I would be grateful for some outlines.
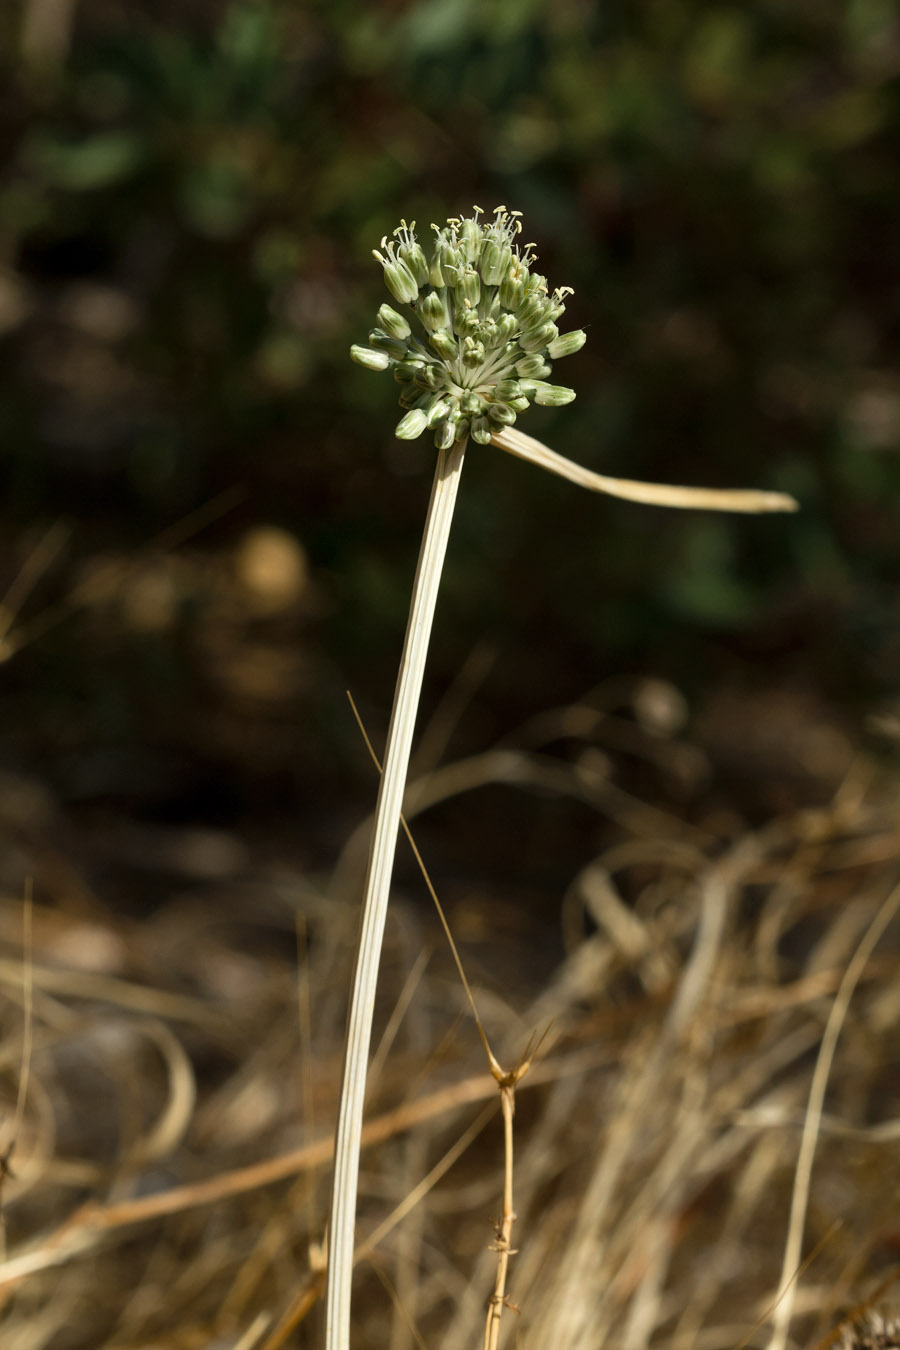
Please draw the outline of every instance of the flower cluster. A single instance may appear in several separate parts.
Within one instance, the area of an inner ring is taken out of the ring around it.
[[[500,206],[491,222],[481,223],[479,207],[469,219],[452,218],[436,232],[430,261],[405,220],[374,256],[383,266],[386,285],[396,303],[409,308],[422,333],[417,336],[405,315],[383,303],[367,346],[351,346],[351,358],[369,370],[391,369],[402,387],[399,400],[406,412],[395,430],[400,439],[415,439],[427,428],[434,430],[435,445],[444,450],[471,434],[475,442],[488,443],[494,432],[513,423],[532,401],[544,406],[561,406],[576,397],[572,389],[547,383],[551,361],[579,350],[586,339],[582,330],[560,334],[557,324],[572,288],[559,288],[550,293],[546,278],[535,271],[533,245],[519,246],[520,214]]]

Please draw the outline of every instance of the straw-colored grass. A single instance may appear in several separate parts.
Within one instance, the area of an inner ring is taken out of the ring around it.
[[[900,861],[896,780],[854,768],[827,805],[739,830],[736,803],[686,827],[658,800],[632,798],[591,765],[590,752],[616,757],[603,715],[588,703],[547,716],[475,763],[445,767],[409,789],[411,829],[426,807],[438,821],[443,798],[500,780],[516,790],[587,801],[617,843],[574,868],[545,944],[567,947],[539,985],[525,973],[536,920],[523,914],[523,949],[492,934],[491,896],[485,893],[482,940],[459,941],[484,1026],[500,1062],[512,1069],[537,1035],[547,1034],[515,1097],[514,1213],[498,1344],[518,1348],[715,1350],[742,1345],[811,1344],[888,1279],[898,1259],[897,1197],[900,1192],[900,942],[896,915]],[[141,922],[111,918],[41,833],[19,823],[15,868],[36,878],[30,944],[24,944],[23,892],[11,886],[0,909],[2,1030],[5,1257],[0,1265],[0,1343],[24,1350],[319,1346],[329,1155],[359,883],[351,849],[334,882],[262,867],[197,886]],[[418,894],[399,894],[389,916],[361,1173],[353,1342],[367,1350],[460,1350],[481,1344],[505,1233],[503,1121],[499,1096],[444,940]],[[619,722],[649,759],[693,749]],[[589,757],[543,753],[563,725]],[[471,910],[451,882],[443,896],[452,924]],[[30,1024],[29,1086],[20,1121],[15,1108]]]

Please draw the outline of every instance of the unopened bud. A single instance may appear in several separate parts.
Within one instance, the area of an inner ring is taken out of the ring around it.
[[[447,360],[453,360],[459,357],[459,344],[446,329],[439,329],[429,335],[429,342],[438,355]]]
[[[418,408],[408,411],[398,424],[395,430],[395,435],[400,439],[411,440],[417,438],[427,426],[427,415],[422,409]]]
[[[547,323],[519,338],[519,346],[526,353],[535,353],[541,351],[553,340],[558,336],[558,331],[555,325],[551,323]]]
[[[434,442],[436,446],[439,450],[447,450],[451,448],[456,438],[456,428],[454,422],[449,419],[445,419],[438,426],[435,433]]]
[[[367,369],[374,371],[384,371],[390,363],[390,357],[386,352],[380,351],[355,344],[350,347],[351,358],[354,362]]]
[[[381,327],[389,336],[395,339],[405,339],[411,335],[411,329],[409,324],[403,316],[399,314],[387,304],[382,304],[378,311],[378,320]]]
[[[554,339],[548,344],[548,353],[551,359],[558,359],[576,352],[582,348],[586,341],[586,333],[582,330],[573,330]]]
[[[570,403],[576,396],[575,391],[567,387],[547,385],[539,385],[535,391],[534,400],[539,406],[558,407]]]

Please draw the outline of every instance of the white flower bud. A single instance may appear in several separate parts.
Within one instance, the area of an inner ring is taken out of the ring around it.
[[[428,428],[434,428],[441,421],[445,419],[451,410],[451,405],[449,400],[440,398],[432,402],[432,403],[426,414]]]
[[[387,353],[355,344],[350,347],[351,358],[354,362],[367,369],[375,371],[381,371],[386,369],[390,363],[390,358]]]
[[[437,427],[434,439],[435,446],[441,450],[447,450],[453,445],[456,438],[456,427],[453,421],[449,419],[445,419]]]
[[[479,264],[479,268],[482,279],[486,285],[497,285],[507,270],[512,259],[511,248],[507,242],[488,238],[484,245]]]
[[[538,405],[553,407],[563,406],[574,400],[576,396],[574,390],[561,386],[541,385],[535,390],[534,399]]]
[[[512,425],[516,419],[516,413],[510,405],[505,403],[496,403],[489,406],[487,410],[487,415],[490,420],[500,425]]]
[[[429,334],[429,342],[439,356],[447,360],[456,360],[459,355],[459,344],[447,330],[442,329]]]
[[[528,276],[528,268],[521,260],[515,259],[500,281],[499,296],[501,305],[507,310],[514,311],[521,302],[524,296],[524,283]]]
[[[490,443],[492,433],[489,421],[486,417],[482,416],[473,419],[471,426],[471,433],[472,437],[477,443],[484,444]]]
[[[392,295],[401,303],[408,304],[414,303],[418,296],[418,286],[412,273],[402,259],[394,256],[393,245],[388,246],[384,240],[383,245],[388,249],[388,257],[384,256],[375,249],[372,253],[383,266],[385,282]]]
[[[416,439],[427,426],[427,417],[425,412],[419,408],[408,411],[395,428],[396,438],[408,440]]]
[[[381,327],[391,337],[395,339],[407,339],[411,334],[411,328],[406,319],[386,304],[382,304],[378,311],[378,320]]]
[[[558,359],[578,351],[584,346],[586,339],[586,333],[582,330],[573,330],[554,339],[548,344],[548,353],[551,359]]]
[[[446,303],[440,295],[432,291],[421,300],[417,306],[417,312],[426,330],[433,333],[439,329],[449,329],[451,325],[451,319]]]
[[[550,373],[550,369],[544,361],[542,355],[537,354],[525,357],[516,362],[515,369],[520,378],[543,378]]]
[[[379,327],[370,331],[369,338],[371,346],[377,350],[386,352],[389,356],[400,361],[406,357],[408,350],[407,343],[400,339],[391,337]]]
[[[551,323],[546,323],[539,328],[523,335],[519,340],[519,346],[526,353],[536,353],[547,347],[548,343],[558,337],[558,331],[555,325]]]

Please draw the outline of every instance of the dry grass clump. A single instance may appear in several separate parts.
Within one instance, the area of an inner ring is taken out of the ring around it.
[[[897,1196],[900,1192],[900,841],[896,781],[852,770],[827,802],[749,831],[720,809],[685,824],[656,803],[627,795],[598,766],[600,752],[625,736],[651,760],[700,752],[583,705],[548,715],[488,755],[429,774],[410,788],[410,817],[448,796],[498,781],[591,804],[618,839],[576,870],[560,906],[565,952],[541,987],[512,978],[519,952],[462,950],[486,1032],[502,1065],[512,1069],[537,1035],[545,1038],[516,1094],[513,1247],[499,1344],[573,1350],[698,1350],[819,1340],[889,1275],[898,1254]],[[359,879],[352,847],[331,882],[316,882],[269,861],[198,883],[140,922],[113,918],[20,821],[0,915],[2,1030],[5,1255],[0,1267],[0,1341],[21,1350],[317,1346],[329,1158]],[[419,903],[400,896],[389,919],[361,1177],[355,1343],[366,1348],[458,1350],[480,1344],[497,1267],[494,1226],[502,1217],[503,1152],[498,1095],[443,939]],[[36,876],[30,940],[23,950],[23,903],[16,870]],[[564,735],[582,752],[549,756],[543,748]],[[448,882],[450,923],[466,906]],[[784,1265],[796,1278],[777,1310]],[[18,1087],[27,1062],[28,1093],[17,1117]]]

